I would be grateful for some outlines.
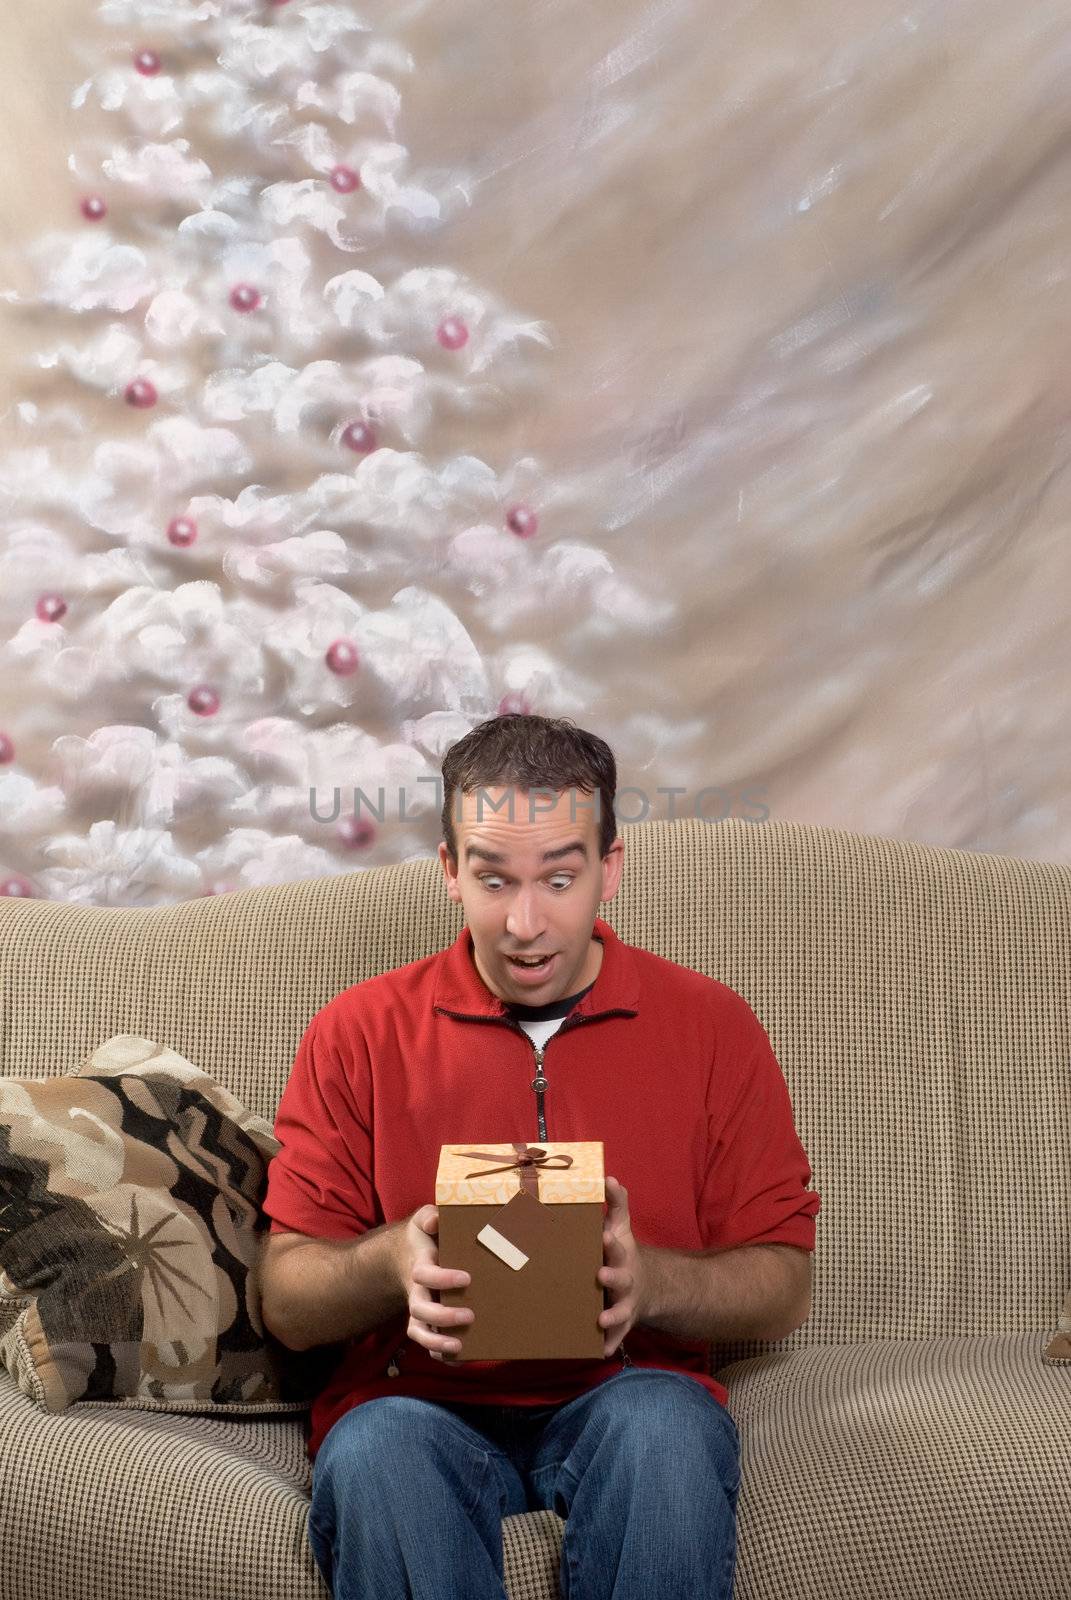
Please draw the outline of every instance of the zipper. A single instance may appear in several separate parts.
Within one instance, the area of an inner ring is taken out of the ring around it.
[[[535,1054],[536,1077],[531,1081],[531,1087],[536,1095],[537,1117],[537,1139],[541,1142],[545,1142],[547,1138],[544,1101],[545,1092],[548,1086],[548,1081],[543,1072],[544,1046],[534,1046]]]
[[[536,1074],[530,1085],[536,1095],[537,1115],[537,1140],[542,1143],[548,1142],[545,1113],[544,1097],[549,1084],[543,1072],[543,1062],[546,1049],[551,1039],[558,1036],[567,1029],[595,1019],[584,1017],[567,1017],[542,1046],[537,1046],[520,1024],[506,1019],[501,1020],[510,1030],[522,1035],[533,1046]],[[399,1376],[401,1358],[406,1352],[409,1341],[405,1341],[393,1354],[386,1370],[388,1377],[395,1378]],[[619,1349],[622,1367],[633,1367],[624,1339]]]
[[[582,1017],[567,1017],[542,1046],[536,1046],[520,1024],[511,1021],[507,1024],[511,1029],[529,1040],[533,1047],[536,1071],[536,1076],[531,1082],[531,1086],[536,1096],[537,1118],[537,1140],[542,1143],[548,1141],[544,1101],[546,1091],[549,1085],[543,1070],[544,1054],[551,1040],[569,1029],[594,1019]]]
[[[541,1047],[533,1043],[536,1071],[536,1076],[532,1081],[531,1086],[536,1095],[537,1113],[538,1141],[544,1143],[548,1141],[545,1115],[544,1098],[548,1083],[543,1070],[544,1054],[552,1039],[559,1036],[569,1028],[578,1026],[594,1019],[582,1017],[567,1017]],[[633,1365],[625,1347],[627,1341],[623,1340],[619,1350],[623,1367]],[[519,1032],[524,1033],[526,1038],[531,1038],[519,1024],[510,1024]]]
[[[543,1071],[543,1057],[550,1040],[543,1046],[537,1047],[520,1024],[506,1017],[476,1015],[452,1011],[442,1007],[436,1007],[440,1013],[461,1020],[503,1026],[525,1038],[533,1046],[537,1075],[531,1084],[537,1098],[537,1139],[544,1142],[548,1139],[543,1098],[549,1085]],[[569,1029],[613,1015],[634,1015],[628,1009],[612,1008],[590,1016],[571,1015],[565,1018],[559,1028],[550,1037],[557,1037]]]

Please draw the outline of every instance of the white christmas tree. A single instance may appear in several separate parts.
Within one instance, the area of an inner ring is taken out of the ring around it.
[[[16,440],[0,462],[0,668],[9,691],[0,736],[0,894],[141,906],[429,854],[439,837],[437,779],[443,751],[478,721],[508,709],[582,718],[594,688],[577,663],[598,659],[600,641],[663,624],[666,612],[620,578],[597,539],[598,514],[582,475],[554,477],[531,455],[499,465],[440,445],[541,395],[551,334],[442,261],[452,217],[471,203],[464,173],[410,170],[410,151],[397,140],[404,78],[417,68],[403,40],[422,2],[367,8],[299,0],[105,0],[98,13],[116,34],[73,102],[117,120],[117,137],[83,140],[69,164],[79,183],[77,225],[36,241],[40,294],[17,304],[47,310],[52,343],[35,355],[42,374],[7,420]]]

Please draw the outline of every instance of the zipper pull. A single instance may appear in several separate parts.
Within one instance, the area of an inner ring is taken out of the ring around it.
[[[543,1073],[543,1059],[545,1046],[535,1047],[535,1060],[537,1076],[531,1082],[532,1089],[538,1094],[544,1092],[548,1086],[548,1082]]]

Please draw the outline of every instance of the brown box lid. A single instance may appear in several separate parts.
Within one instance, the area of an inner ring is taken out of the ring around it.
[[[546,1161],[535,1160],[527,1171],[536,1175],[539,1199],[545,1204],[604,1203],[605,1195],[603,1142],[599,1141],[567,1142],[544,1142],[538,1145],[501,1144],[472,1141],[442,1144],[435,1186],[435,1205],[504,1204],[525,1185],[523,1169],[515,1167],[521,1150],[546,1157]],[[558,1157],[568,1156],[568,1165]]]

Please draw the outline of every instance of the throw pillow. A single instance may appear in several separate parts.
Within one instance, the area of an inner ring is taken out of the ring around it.
[[[257,1272],[268,1162],[280,1147],[268,1123],[242,1106],[226,1089],[174,1051],[137,1036],[119,1035],[102,1044],[68,1078],[0,1080],[0,1364],[43,1409],[58,1413],[73,1402],[171,1411],[249,1413],[306,1411],[342,1347],[338,1345],[295,1354],[275,1340],[262,1324]]]

